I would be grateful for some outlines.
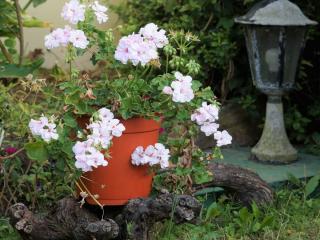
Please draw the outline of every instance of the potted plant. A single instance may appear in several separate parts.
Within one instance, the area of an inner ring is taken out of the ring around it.
[[[209,87],[203,88],[200,82],[191,77],[200,74],[200,67],[194,59],[188,59],[189,54],[198,42],[198,38],[189,32],[179,31],[166,31],[151,23],[143,27],[136,33],[122,37],[116,46],[112,29],[105,31],[95,27],[95,21],[102,23],[108,21],[107,8],[96,1],[85,4],[76,0],[72,0],[64,5],[61,16],[75,26],[56,29],[45,37],[45,46],[49,49],[60,47],[66,48],[66,61],[69,65],[69,76],[67,80],[60,83],[56,96],[63,102],[62,111],[50,117],[43,115],[38,120],[32,119],[29,126],[34,137],[25,147],[28,155],[32,160],[49,159],[53,162],[55,167],[73,172],[73,176],[83,203],[85,198],[89,203],[101,205],[123,205],[131,198],[146,197],[150,194],[153,177],[158,168],[172,168],[192,181],[201,182],[213,176],[206,174],[205,167],[207,160],[212,157],[195,146],[194,139],[200,130],[208,136],[213,135],[217,142],[213,155],[219,154],[219,147],[231,143],[231,136],[225,131],[219,131],[218,117],[219,105]],[[77,57],[90,53],[92,64],[101,66],[99,77],[93,77],[86,72],[81,72],[75,66]]]

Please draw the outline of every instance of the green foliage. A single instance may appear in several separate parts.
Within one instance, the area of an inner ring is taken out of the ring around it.
[[[118,7],[114,7],[125,23],[122,28],[123,32],[130,33],[147,23],[153,22],[167,29],[183,29],[197,34],[201,41],[190,54],[191,58],[197,60],[202,67],[198,79],[206,85],[212,86],[216,95],[223,100],[227,99],[239,101],[254,117],[262,120],[264,111],[256,111],[264,106],[265,98],[258,99],[258,93],[253,87],[249,67],[249,62],[244,57],[246,53],[242,28],[233,22],[234,17],[244,15],[257,0],[170,0],[128,0]],[[291,101],[286,100],[286,124],[291,140],[298,143],[307,143],[314,145],[309,148],[314,153],[319,153],[319,146],[309,137],[316,132],[320,132],[318,125],[320,115],[314,116],[315,108],[319,108],[318,100],[320,94],[319,67],[318,55],[320,35],[317,26],[310,29],[306,48],[298,76],[296,90],[291,93],[290,97]],[[316,0],[305,1],[301,0],[294,0],[307,16],[316,21],[320,22],[320,2]],[[314,109],[309,112],[305,106]],[[293,115],[292,108],[296,111]]]
[[[44,60],[45,59],[40,58],[30,64],[22,66],[20,66],[17,64],[6,64],[6,63],[1,65],[0,74],[0,78],[20,78],[25,77],[30,74],[34,72],[36,70],[43,64]]]
[[[258,240],[262,239],[267,240],[285,240],[308,239],[318,239],[320,235],[320,220],[319,216],[320,210],[320,198],[305,198],[304,189],[306,185],[302,182],[299,182],[300,188],[289,188],[285,187],[277,190],[275,197],[275,202],[269,206],[259,207],[254,203],[249,207],[240,207],[234,203],[230,203],[224,194],[218,200],[213,202],[207,209],[203,209],[201,219],[196,225],[187,223],[182,225],[177,225],[168,232],[169,223],[167,221],[162,225],[155,227],[154,232],[153,239],[170,240],[178,239],[191,240],[203,239],[208,240],[221,240],[225,239],[230,240]]]

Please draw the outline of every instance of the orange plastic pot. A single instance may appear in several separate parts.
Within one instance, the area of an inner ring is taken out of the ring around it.
[[[108,162],[108,166],[95,168],[93,171],[85,173],[81,179],[85,186],[91,194],[96,196],[99,203],[103,205],[125,205],[130,199],[142,197],[148,197],[151,191],[153,174],[149,170],[148,166],[135,166],[131,164],[131,153],[139,146],[146,147],[157,143],[159,135],[160,123],[154,120],[149,120],[141,118],[132,118],[134,119],[124,120],[121,121],[124,125],[126,129],[120,138],[115,137],[112,139],[113,143],[110,149],[110,159],[106,159]],[[91,197],[87,197],[86,200],[89,204],[97,204]],[[84,125],[85,120],[81,120],[79,126]]]

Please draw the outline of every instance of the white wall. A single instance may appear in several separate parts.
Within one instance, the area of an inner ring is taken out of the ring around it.
[[[25,43],[26,53],[30,52],[36,48],[42,48],[45,53],[45,60],[44,67],[51,68],[54,64],[58,63],[60,66],[64,66],[64,61],[63,57],[64,53],[62,48],[52,50],[52,53],[45,50],[44,45],[44,39],[45,35],[49,33],[51,29],[29,28],[24,28],[25,38]],[[62,27],[68,24],[67,22],[63,20],[60,16],[61,11],[64,4],[68,0],[47,0],[47,2],[34,9],[32,5],[28,9],[28,14],[36,17],[44,21],[52,23],[54,27]],[[119,20],[117,16],[109,11],[108,13],[109,17],[109,21],[105,25],[101,25],[102,28],[107,28],[115,26]],[[76,62],[76,63],[80,69],[88,68],[89,60],[90,56],[86,56]],[[22,7],[29,1],[27,0],[19,0]],[[118,0],[109,0],[110,4],[114,4],[121,1]],[[99,2],[103,2],[102,0]]]

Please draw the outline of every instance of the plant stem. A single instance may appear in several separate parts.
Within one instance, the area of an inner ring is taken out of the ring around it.
[[[24,12],[28,9],[26,8],[30,8],[29,7],[33,1],[34,0],[29,0],[25,6],[24,6],[22,10]]]
[[[1,40],[0,38],[0,48],[5,57],[10,64],[13,64],[13,59],[11,55],[7,50],[5,46]]]
[[[20,149],[14,153],[8,156],[1,157],[0,155],[0,162],[4,160],[9,159],[14,157],[24,150],[24,147]]]
[[[15,8],[18,22],[19,30],[19,34],[20,48],[19,65],[20,66],[22,65],[24,53],[24,38],[23,25],[21,13],[21,8],[19,4],[19,0],[14,0],[15,4]]]

